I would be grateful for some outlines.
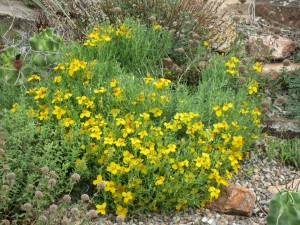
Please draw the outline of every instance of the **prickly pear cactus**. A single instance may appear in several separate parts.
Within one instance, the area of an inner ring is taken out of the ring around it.
[[[15,83],[18,78],[19,72],[19,70],[15,68],[13,63],[15,58],[16,52],[15,48],[11,47],[9,47],[2,49],[0,52],[0,78],[1,80],[6,82],[7,83]]]
[[[295,191],[281,190],[281,191],[274,195],[270,203],[269,212],[267,218],[267,225],[300,225],[300,191]]]
[[[43,67],[48,66],[53,64],[57,61],[59,57],[58,53],[60,46],[62,42],[62,38],[59,36],[54,34],[53,29],[49,28],[47,28],[29,39],[29,43],[31,47],[33,57],[32,60],[33,64],[38,67]]]

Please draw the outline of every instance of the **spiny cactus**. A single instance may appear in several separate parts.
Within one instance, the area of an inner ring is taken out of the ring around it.
[[[289,191],[284,189],[275,194],[272,199],[270,203],[270,209],[267,218],[267,225],[293,225],[300,224],[300,191]]]
[[[50,65],[54,63],[58,60],[58,51],[62,42],[62,38],[59,36],[54,34],[53,29],[49,28],[47,28],[29,39],[29,43],[33,52],[33,57],[32,61],[35,66],[40,67],[44,67]]]
[[[13,82],[17,79],[19,72],[19,68],[16,68],[14,65],[15,57],[16,53],[16,49],[13,47],[9,47],[2,49],[0,52],[0,79],[3,80],[8,83]]]

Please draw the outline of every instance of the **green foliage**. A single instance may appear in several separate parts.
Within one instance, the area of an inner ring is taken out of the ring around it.
[[[288,112],[288,116],[291,118],[300,120],[300,69],[298,69],[290,73],[286,73],[284,77],[284,81],[286,82],[288,90],[288,94],[286,103],[286,107]]]
[[[294,166],[299,169],[300,167],[300,139],[296,138],[288,140],[284,140],[277,138],[273,138],[268,140],[268,143],[266,149],[267,154],[269,159],[277,158],[279,159],[286,164]]]
[[[129,19],[124,21],[124,23],[119,23],[114,25],[110,25],[106,23],[102,24],[94,29],[88,36],[87,41],[86,39],[84,45],[88,46],[88,52],[80,47],[78,50],[82,60],[90,61],[90,60],[106,58],[109,61],[114,61],[127,71],[132,72],[138,72],[145,74],[149,68],[155,69],[156,65],[164,56],[168,54],[172,44],[172,35],[165,29],[160,28],[156,30],[152,28],[147,29],[144,25]]]
[[[272,199],[269,206],[270,210],[267,217],[267,224],[270,225],[292,225],[299,224],[300,222],[300,195],[299,191],[295,191],[281,190],[281,191],[275,194]]]
[[[204,42],[207,48],[211,43],[206,42],[212,37],[216,37],[219,31],[218,27],[224,29],[224,24],[217,22],[222,20],[216,20],[215,15],[216,11],[223,1],[217,2],[208,2],[204,0],[197,1],[191,0],[152,0],[148,1],[130,0],[106,0],[101,2],[101,6],[105,14],[112,23],[129,18],[136,18],[149,27],[163,27],[169,30],[173,35],[173,42],[167,58],[162,65],[163,69],[168,73],[168,78],[186,83],[187,82],[191,85],[197,85],[200,78],[200,69],[198,65],[199,62],[206,59],[203,53],[207,52],[208,48],[204,49]]]
[[[62,38],[59,36],[54,34],[54,30],[50,28],[46,28],[48,29],[43,30],[37,34],[36,34],[28,40],[32,51],[33,56],[32,60],[33,66],[40,67],[38,68],[45,67],[51,65],[56,62],[59,58],[59,57],[58,53],[61,46],[60,46],[62,42]]]
[[[5,157],[0,157],[0,167],[3,168],[0,172],[1,179],[0,186],[8,185],[9,189],[1,192],[1,199],[0,208],[1,218],[10,217],[16,217],[15,213],[22,211],[22,205],[26,203],[30,203],[41,209],[54,200],[63,193],[70,190],[70,183],[66,182],[69,175],[73,170],[76,158],[80,155],[80,150],[71,148],[69,143],[61,139],[60,136],[63,135],[63,130],[54,128],[51,124],[45,124],[37,123],[33,117],[24,113],[26,108],[24,102],[20,102],[18,106],[19,110],[12,114],[8,110],[4,110],[0,122],[1,131],[4,135],[5,149]],[[36,191],[43,191],[43,197],[37,202],[34,197]],[[41,167],[48,167],[52,172],[46,175],[41,172]],[[14,173],[15,177],[11,183],[7,177],[9,173]],[[49,179],[55,179],[55,185],[49,185]],[[28,188],[28,185],[33,185],[33,189]],[[59,181],[56,176],[59,176]]]

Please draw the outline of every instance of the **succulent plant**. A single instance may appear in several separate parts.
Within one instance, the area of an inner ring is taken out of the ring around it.
[[[3,80],[8,83],[15,82],[18,77],[19,72],[19,68],[16,68],[14,65],[15,58],[16,53],[16,49],[13,47],[7,47],[0,50],[0,77],[1,81]]]
[[[43,67],[51,65],[57,61],[59,56],[58,53],[60,46],[62,42],[62,38],[54,33],[52,28],[47,28],[29,39],[29,43],[33,52],[32,53],[33,56],[32,61],[35,66],[39,67]]]
[[[284,189],[274,195],[270,203],[270,209],[267,218],[267,225],[293,225],[300,224],[300,191],[291,190],[291,191]]]

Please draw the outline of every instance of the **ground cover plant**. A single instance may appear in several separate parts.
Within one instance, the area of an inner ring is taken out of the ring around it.
[[[23,61],[28,70],[21,85],[15,87],[21,91],[17,98],[7,99],[6,105],[1,105],[1,114],[0,126],[5,144],[1,145],[1,196],[0,208],[3,219],[10,220],[14,219],[20,222],[46,224],[51,217],[71,224],[78,216],[75,209],[69,214],[65,213],[55,204],[65,200],[80,198],[87,203],[77,204],[88,210],[95,210],[100,216],[110,212],[123,217],[151,211],[167,212],[174,210],[182,210],[190,206],[203,206],[214,198],[218,198],[221,188],[227,185],[231,176],[239,170],[240,162],[250,154],[251,146],[260,133],[260,99],[258,75],[261,71],[261,66],[250,59],[242,59],[230,54],[226,56],[213,53],[204,41],[190,48],[195,56],[188,65],[193,66],[206,55],[205,66],[198,75],[197,86],[187,86],[183,79],[169,79],[176,71],[168,70],[161,66],[173,53],[177,36],[167,28],[157,23],[144,24],[141,20],[127,19],[115,23],[102,22],[96,25],[82,41],[72,41],[64,42],[49,29],[34,36],[35,40],[45,42],[43,34],[50,34],[60,42],[60,48],[55,49],[54,64],[35,63],[34,54],[41,54],[47,58],[52,55],[42,54],[44,48],[27,57],[33,60]],[[178,58],[187,56],[186,46],[177,47]],[[1,85],[6,88],[9,83],[1,81]],[[88,211],[91,216],[95,211]]]

